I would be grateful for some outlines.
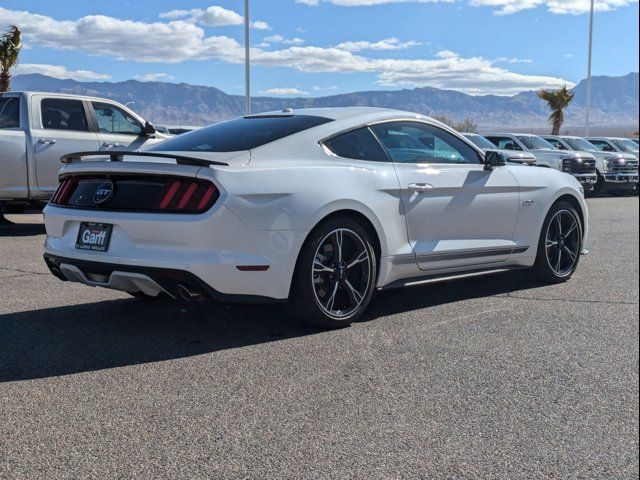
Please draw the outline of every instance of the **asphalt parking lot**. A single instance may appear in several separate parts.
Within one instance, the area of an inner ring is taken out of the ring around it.
[[[574,279],[558,287],[533,284],[521,272],[379,294],[365,321],[340,331],[316,331],[288,320],[279,306],[234,306],[145,302],[117,293],[59,281],[49,274],[42,260],[43,228],[37,214],[10,217],[21,225],[0,230],[0,475],[4,478],[440,478],[638,478],[638,197],[591,199],[591,254],[583,260]]]

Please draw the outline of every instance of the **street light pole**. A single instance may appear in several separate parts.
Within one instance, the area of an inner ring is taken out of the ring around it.
[[[585,128],[585,136],[589,136],[590,111],[591,93],[591,80],[592,58],[592,42],[593,32],[594,10],[594,0],[591,0],[590,7],[589,39],[588,64],[587,80],[586,91],[586,105]]]
[[[250,31],[249,4],[249,0],[245,0],[245,111],[248,116],[251,112],[251,105],[250,82]]]

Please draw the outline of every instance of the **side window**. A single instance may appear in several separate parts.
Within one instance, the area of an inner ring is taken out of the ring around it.
[[[546,140],[555,148],[561,150],[567,150],[567,149],[559,140],[551,138],[543,138]]]
[[[133,117],[123,110],[112,104],[97,102],[92,102],[98,125],[99,132],[104,133],[138,135],[142,135],[142,125]]]
[[[501,137],[489,136],[488,139],[498,147],[498,149],[508,150],[521,151],[522,149],[515,140],[509,137]]]
[[[614,152],[615,150],[608,142],[600,140],[591,140],[591,143],[595,145],[598,149],[599,150],[607,152]]]
[[[334,137],[324,142],[325,147],[334,154],[340,157],[359,160],[382,161],[387,161],[389,160],[384,150],[368,128],[361,128]]]
[[[0,129],[16,128],[20,127],[20,97],[5,97],[0,99]]]
[[[82,101],[78,100],[46,98],[41,101],[41,112],[43,128],[48,129],[82,131],[89,131],[87,119]]]
[[[474,164],[482,163],[482,159],[476,151],[465,142],[444,130],[432,125],[414,122],[391,122],[372,126],[371,129],[386,149],[391,160],[397,163],[448,163],[455,164],[459,163]]]

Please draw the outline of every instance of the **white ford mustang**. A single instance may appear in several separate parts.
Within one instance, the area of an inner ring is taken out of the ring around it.
[[[111,161],[85,161],[106,153],[86,152],[64,156],[60,187],[45,211],[46,230],[45,259],[53,274],[63,280],[122,290],[137,296],[236,301],[287,301],[301,318],[322,326],[337,327],[350,324],[364,312],[376,289],[392,288],[518,268],[533,268],[540,278],[553,283],[569,279],[577,267],[587,237],[588,213],[581,186],[572,176],[550,169],[508,164],[498,152],[484,154],[460,134],[426,116],[400,111],[360,107],[300,110],[254,115],[220,123],[159,143],[144,152],[110,153]]]

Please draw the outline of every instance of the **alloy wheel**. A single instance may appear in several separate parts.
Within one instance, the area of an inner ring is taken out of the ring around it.
[[[557,277],[565,277],[571,274],[579,259],[582,233],[579,220],[572,211],[565,210],[558,210],[548,224],[545,239],[545,249],[548,265]]]
[[[365,299],[372,280],[372,258],[368,247],[361,237],[352,230],[344,228],[339,228],[328,233],[320,242],[314,256],[312,271],[312,283],[315,300],[323,311],[328,315],[337,319],[343,319],[355,313],[362,304]]]

